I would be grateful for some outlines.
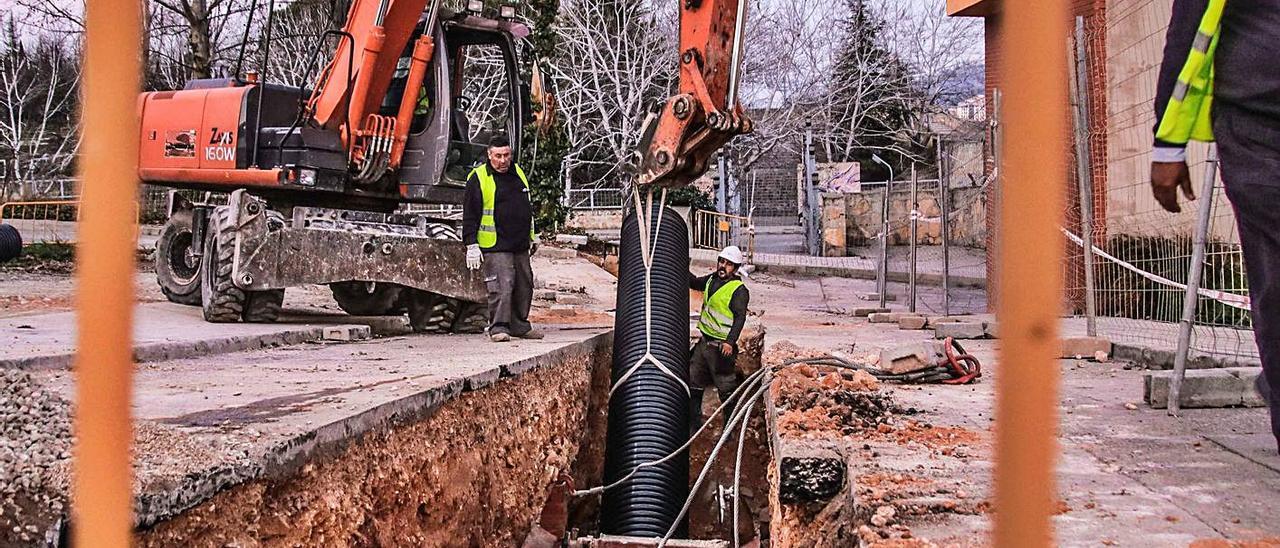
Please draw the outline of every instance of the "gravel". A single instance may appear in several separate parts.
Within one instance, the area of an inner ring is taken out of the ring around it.
[[[0,370],[0,544],[35,542],[41,538],[40,531],[50,531],[63,513],[68,485],[72,443],[69,404],[57,394],[44,388],[26,372],[14,370]]]

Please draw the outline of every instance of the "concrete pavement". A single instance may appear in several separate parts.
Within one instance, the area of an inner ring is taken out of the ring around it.
[[[1280,464],[1263,409],[1188,409],[1181,420],[1140,404],[1143,371],[1123,369],[1124,364],[1058,360],[1060,378],[1060,456],[1057,464],[1060,511],[1055,518],[1056,540],[1061,546],[1185,546],[1197,540],[1278,538],[1280,530],[1274,519],[1275,500],[1280,491]],[[857,460],[865,465],[862,476],[893,476],[928,485],[926,499],[956,508],[990,499],[995,388],[1003,365],[995,361],[999,340],[975,340],[963,344],[982,361],[984,376],[978,385],[903,387],[893,389],[900,406],[923,410],[912,420],[962,428],[980,437],[973,454],[943,455],[916,444],[866,442]],[[859,355],[932,337],[929,331],[900,330],[896,324],[871,324],[846,312],[863,304],[856,296],[872,290],[873,282],[832,278],[761,277],[752,284],[752,308],[767,327],[771,345],[787,339],[797,345]],[[980,546],[991,528],[991,516],[980,503],[978,512],[942,511],[917,518],[902,518],[914,537],[943,545]]]

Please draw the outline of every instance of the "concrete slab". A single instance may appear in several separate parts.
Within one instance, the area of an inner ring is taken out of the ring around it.
[[[870,323],[897,323],[904,314],[900,312],[888,312],[886,313],[873,313],[868,316]]]
[[[899,328],[906,330],[920,330],[925,328],[928,324],[928,320],[924,316],[914,315],[907,315],[899,318]]]
[[[988,334],[986,326],[982,323],[972,322],[947,322],[936,325],[934,330],[935,338],[940,339],[950,338],[959,339],[978,339],[985,338]]]
[[[853,316],[860,317],[866,317],[876,313],[887,313],[891,310],[887,308],[871,308],[863,307],[861,308],[855,308],[852,313]]]
[[[1231,435],[1224,434],[1206,436],[1206,438],[1230,452],[1240,456],[1280,474],[1280,452],[1277,448],[1277,441],[1272,433],[1256,433]]]
[[[1256,395],[1255,382],[1261,368],[1225,368],[1223,369],[1209,369],[1187,370],[1180,394],[1180,407],[1187,408],[1243,407],[1250,406],[1261,407],[1263,403],[1260,397]],[[1144,401],[1156,409],[1166,408],[1169,395],[1169,386],[1173,371],[1158,371],[1145,374],[1143,378]]]

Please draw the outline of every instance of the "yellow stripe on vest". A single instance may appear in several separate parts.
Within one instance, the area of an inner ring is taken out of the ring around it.
[[[497,233],[495,217],[496,187],[496,180],[487,168],[487,164],[481,164],[472,171],[468,178],[475,176],[479,182],[482,198],[482,210],[477,238],[477,242],[482,249],[488,249],[497,245]],[[514,165],[516,172],[527,192],[530,188],[528,179],[520,166]],[[531,222],[530,231],[530,239],[533,240],[537,231]]]

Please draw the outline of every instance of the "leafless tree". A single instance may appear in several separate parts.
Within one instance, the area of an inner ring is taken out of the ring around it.
[[[756,129],[753,133],[737,137],[725,149],[741,172],[748,171],[762,158],[778,147],[797,150],[806,124],[810,122],[813,108],[827,83],[832,50],[830,37],[834,27],[832,22],[833,8],[826,3],[803,0],[780,0],[752,6],[748,15],[743,66],[743,91],[740,100],[752,118]]]
[[[53,36],[42,36],[25,42],[15,33],[11,17],[7,30],[0,38],[0,153],[7,157],[9,176],[20,182],[66,175],[79,147],[78,118],[76,114],[79,73],[77,58],[63,40]]]
[[[556,82],[560,112],[565,121],[572,149],[565,162],[566,171],[585,167],[597,171],[605,181],[618,181],[623,167],[633,160],[645,116],[651,106],[665,100],[673,90],[676,67],[676,14],[668,12],[675,2],[651,0],[566,0],[556,27],[561,39],[561,54],[551,65],[551,76]]]

